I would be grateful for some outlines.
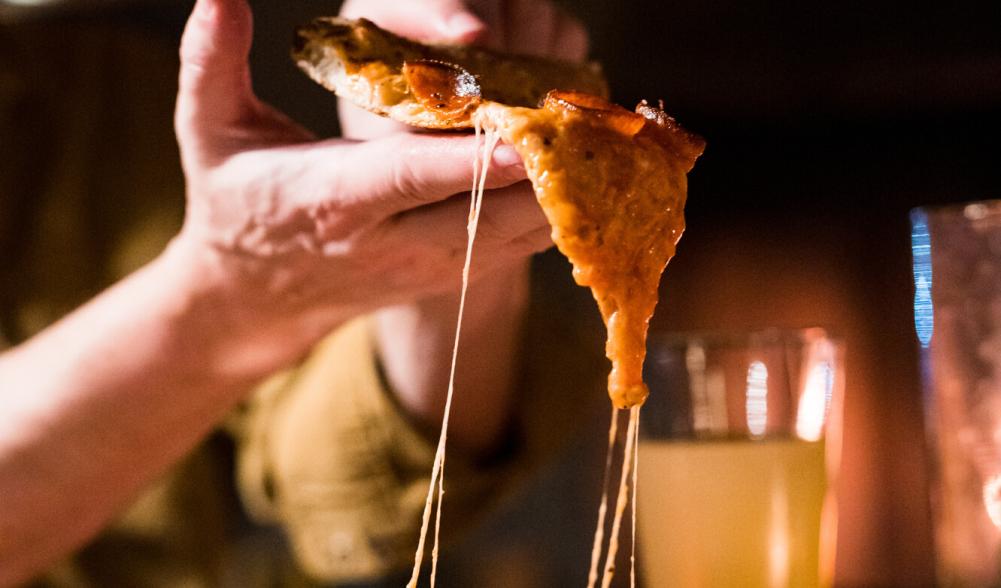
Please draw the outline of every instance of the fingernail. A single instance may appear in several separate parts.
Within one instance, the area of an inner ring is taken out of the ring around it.
[[[494,151],[492,159],[495,165],[502,167],[524,167],[523,161],[521,157],[513,147],[509,145],[498,145]]]
[[[206,19],[213,19],[218,11],[217,3],[210,0],[197,0],[196,4],[194,8],[194,13],[200,17]]]
[[[481,20],[471,13],[465,12],[460,12],[448,18],[445,26],[447,35],[452,39],[456,41],[465,42],[471,41],[481,34],[486,30],[486,25]]]

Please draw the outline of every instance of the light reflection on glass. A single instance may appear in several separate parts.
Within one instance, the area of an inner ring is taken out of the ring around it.
[[[807,441],[819,441],[822,437],[828,408],[830,404],[833,391],[834,377],[834,371],[830,363],[826,360],[818,363],[810,369],[801,395],[797,414],[796,431],[798,437]]]
[[[933,334],[933,307],[931,295],[932,279],[932,270],[930,250],[930,237],[927,222],[927,214],[921,210],[916,210],[911,213],[912,235],[911,233],[912,247],[913,271],[915,284],[914,307],[915,330],[922,347],[928,348]]]
[[[693,413],[693,424],[695,431],[701,434],[718,435],[725,435],[727,428],[727,414],[725,380],[724,375],[718,367],[707,369],[706,350],[700,343],[693,343],[687,348],[685,358],[686,366],[689,376],[689,383]]]
[[[789,522],[789,498],[787,492],[787,482],[784,475],[778,475],[773,482],[771,496],[770,528],[768,541],[769,575],[769,587],[783,588],[789,585],[790,552]]]
[[[767,385],[768,369],[762,361],[755,361],[750,364],[747,375],[746,408],[748,429],[752,436],[759,437],[765,434],[767,422]]]
[[[686,367],[689,377],[689,385],[693,414],[693,424],[695,431],[704,432],[711,430],[712,419],[706,387],[706,381],[705,368],[706,360],[704,347],[700,344],[694,343],[686,348],[685,359]]]
[[[988,515],[995,526],[1001,529],[1001,475],[997,475],[990,479],[985,485],[983,491],[983,499]]]

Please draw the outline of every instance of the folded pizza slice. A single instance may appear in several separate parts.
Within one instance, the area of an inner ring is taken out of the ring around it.
[[[440,129],[476,127],[488,131],[481,171],[474,184],[462,291],[452,364],[454,374],[470,262],[490,149],[498,138],[514,146],[523,159],[538,200],[552,228],[553,243],[573,263],[576,283],[591,288],[608,331],[606,353],[612,364],[607,390],[615,408],[631,408],[618,494],[602,583],[607,588],[612,580],[621,520],[629,498],[627,487],[631,470],[635,492],[639,408],[649,393],[641,378],[648,324],[657,302],[660,277],[685,227],[683,212],[687,191],[687,175],[704,148],[704,141],[681,128],[663,109],[642,102],[633,112],[604,100],[607,88],[596,66],[578,66],[528,57],[506,56],[472,48],[423,45],[402,39],[363,20],[320,19],[300,30],[293,55],[300,67],[321,84],[361,107],[411,125]],[[432,586],[435,578],[446,436],[454,381],[450,381],[443,423],[424,510],[410,587],[416,586],[437,482],[438,508],[432,553]],[[589,588],[596,583],[611,460],[607,460],[603,494],[589,577]],[[613,410],[608,448],[611,456],[616,421]]]
[[[365,19],[352,20],[334,17],[323,17],[297,29],[292,55],[298,66],[318,83],[362,108],[407,124],[434,129],[472,128],[470,117],[480,99],[516,106],[534,107],[553,88],[570,89],[603,96],[607,95],[607,85],[597,63],[578,64],[529,56],[504,54],[480,48],[467,46],[422,44],[398,36]]]
[[[322,18],[299,30],[292,58],[315,80],[358,106],[408,124],[428,128],[465,128],[475,126],[496,132],[522,155],[539,202],[552,226],[555,245],[573,264],[576,283],[591,287],[608,330],[606,353],[612,363],[608,391],[614,406],[624,408],[642,404],[648,393],[642,379],[647,326],[656,304],[659,278],[683,231],[688,172],[704,148],[702,139],[685,131],[660,108],[642,103],[632,112],[603,99],[608,89],[597,66],[572,64],[531,57],[505,55],[471,47],[425,45],[398,37],[365,20]]]

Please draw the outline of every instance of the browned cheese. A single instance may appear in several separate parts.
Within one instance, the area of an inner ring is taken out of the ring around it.
[[[641,103],[634,113],[590,94],[551,91],[539,109],[515,108],[485,102],[479,109],[485,128],[497,128],[504,141],[514,146],[524,160],[538,200],[549,221],[556,246],[572,262],[575,282],[591,288],[608,331],[606,354],[612,364],[608,385],[609,397],[618,409],[641,405],[649,393],[642,377],[648,323],[657,304],[659,279],[685,228],[684,211],[687,188],[686,175],[705,146],[701,139],[684,131],[663,110]]]

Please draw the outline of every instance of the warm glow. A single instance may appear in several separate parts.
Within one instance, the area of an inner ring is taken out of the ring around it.
[[[987,513],[995,526],[1001,529],[1001,475],[996,475],[985,484],[983,491],[983,498]]]
[[[54,0],[0,0],[0,4],[5,4],[19,6],[37,6],[54,3]]]
[[[753,361],[748,368],[746,396],[746,408],[748,429],[752,436],[759,437],[765,434],[767,422],[767,387],[768,369],[762,361]]]
[[[689,346],[686,351],[686,366],[689,377],[689,382],[693,411],[693,425],[696,432],[708,434],[724,435],[728,429],[725,376],[719,367],[707,367],[706,354],[703,346],[697,343]]]
[[[834,372],[830,362],[822,361],[813,366],[809,371],[799,402],[796,425],[796,433],[798,437],[806,441],[819,441],[823,436],[824,427],[833,390]]]
[[[782,476],[773,480],[771,496],[771,511],[769,523],[768,553],[769,563],[769,586],[776,588],[785,588],[789,583],[790,548],[789,541],[789,502],[787,492],[787,482]]]

